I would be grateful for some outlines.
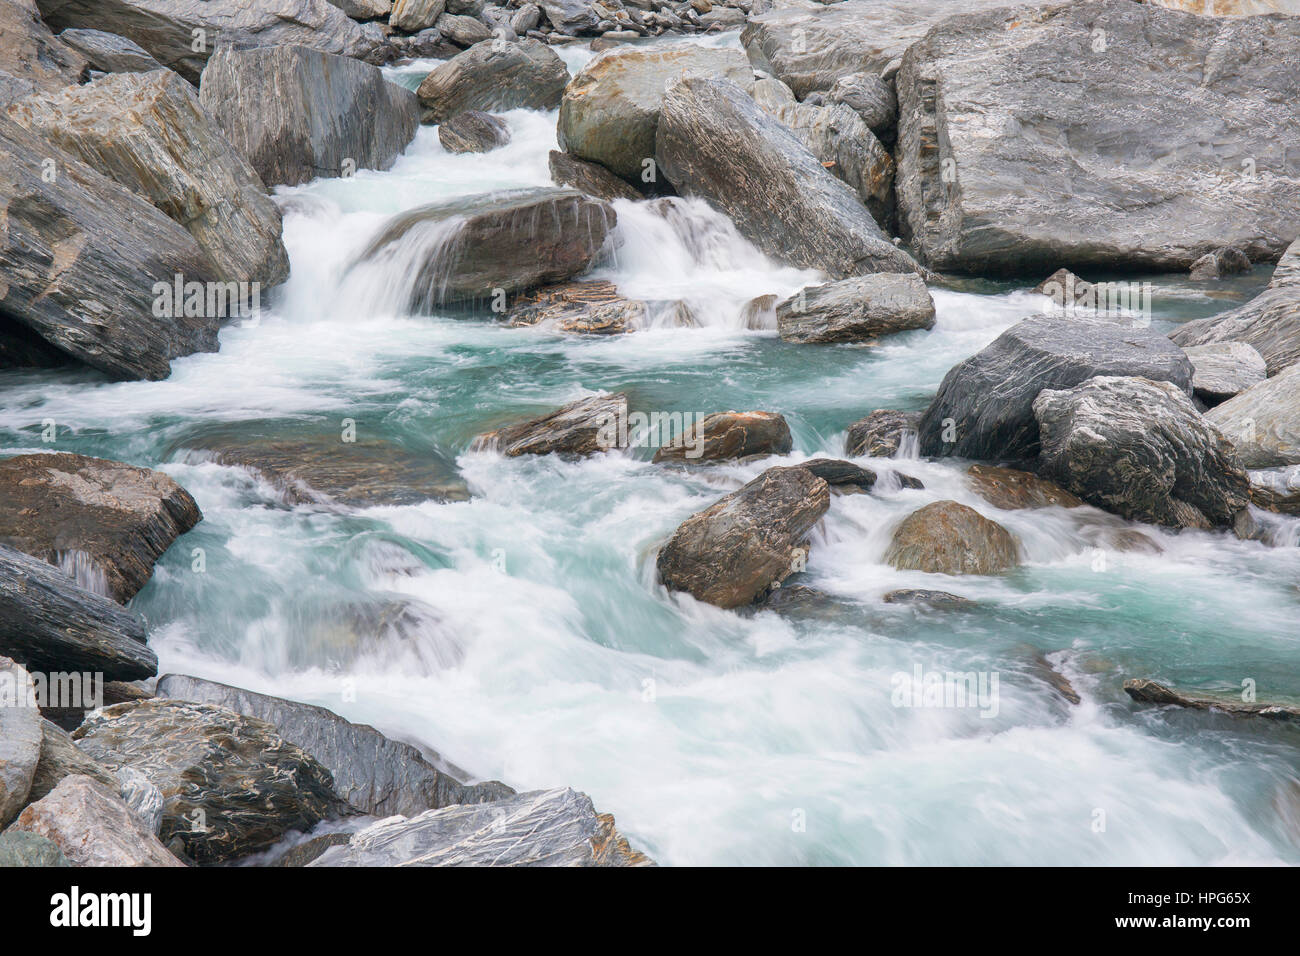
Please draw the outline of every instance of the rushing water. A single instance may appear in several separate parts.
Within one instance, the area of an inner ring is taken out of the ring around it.
[[[771,330],[745,330],[742,306],[759,293],[789,294],[819,275],[769,262],[703,203],[682,202],[666,217],[627,201],[616,204],[622,248],[599,272],[634,297],[687,300],[703,325],[584,339],[477,318],[402,315],[399,289],[413,265],[396,258],[380,270],[346,269],[392,214],[441,198],[549,183],[545,153],[555,145],[555,113],[505,113],[514,142],[488,155],[446,155],[425,127],[393,169],[280,190],[293,273],[259,321],[226,327],[219,352],[177,360],[166,382],[109,383],[92,372],[6,372],[0,378],[0,441],[9,451],[42,450],[42,422],[58,423],[57,447],[162,468],[196,495],[205,519],[168,552],[132,606],[145,615],[163,667],[320,704],[425,746],[476,779],[499,778],[522,790],[566,784],[588,792],[638,846],[665,864],[1167,864],[1300,862],[1300,737],[1283,725],[1132,706],[1119,687],[1131,675],[1232,694],[1253,678],[1261,699],[1300,697],[1300,549],[1143,528],[1165,548],[1160,556],[1106,550],[1107,519],[1056,509],[1002,512],[971,494],[954,462],[870,461],[879,472],[906,471],[927,487],[833,498],[802,581],[837,598],[833,607],[802,614],[724,612],[660,590],[653,578],[653,552],[682,519],[771,465],[842,453],[845,427],[876,407],[921,409],[948,369],[1043,304],[1022,288],[974,281],[966,292],[936,289],[937,327],[871,347],[783,345]],[[350,418],[360,436],[455,460],[474,494],[470,501],[341,512],[285,505],[278,492],[243,470],[194,461],[181,453],[197,430],[297,423],[306,429],[340,429]],[[473,434],[587,394],[627,389],[636,408],[670,410],[774,409],[789,419],[796,447],[789,458],[684,471],[649,464],[647,449],[576,461],[467,452]],[[881,562],[893,526],[915,507],[944,497],[971,504],[1021,537],[1026,563],[1007,576],[955,578],[894,570]],[[997,673],[996,708],[899,707],[896,692],[917,671]],[[1175,277],[1155,277],[1158,324],[1211,314],[1259,288],[1267,271],[1204,292]],[[883,603],[880,596],[900,586],[951,590],[980,602],[976,611],[942,613]],[[1045,680],[1044,654],[1084,698],[1071,707]],[[411,601],[366,642],[349,635],[398,600]],[[393,76],[418,82],[418,63]],[[564,50],[573,67],[589,53]]]

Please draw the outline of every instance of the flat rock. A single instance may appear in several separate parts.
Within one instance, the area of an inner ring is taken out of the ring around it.
[[[62,31],[58,36],[59,40],[81,53],[89,62],[90,68],[106,73],[129,72],[147,72],[163,68],[161,64],[135,42],[125,37],[95,29],[74,28]]]
[[[1184,349],[1193,366],[1193,389],[1196,396],[1211,405],[1220,403],[1265,380],[1267,376],[1266,365],[1262,356],[1251,346],[1242,342],[1222,342],[1188,347]]]
[[[38,91],[53,91],[78,82],[87,74],[88,59],[81,50],[56,38],[40,17],[35,4],[29,0],[0,0],[0,81],[0,107],[11,100]]]
[[[1250,496],[1252,503],[1268,510],[1285,514],[1300,516],[1300,465],[1293,465],[1282,468],[1254,470],[1247,472],[1250,483]]]
[[[71,865],[56,843],[42,836],[17,829],[11,829],[0,834],[0,868],[21,867],[67,867]]]
[[[1003,510],[1049,507],[1075,508],[1084,505],[1083,500],[1052,482],[1031,473],[1014,469],[978,464],[970,466],[967,472],[971,488],[986,501]]]
[[[846,436],[845,453],[851,457],[865,456],[886,458],[895,456],[909,439],[914,442],[922,413],[906,412],[879,408],[862,419],[850,425]]]
[[[509,129],[503,120],[481,111],[473,110],[454,115],[441,123],[438,128],[439,141],[445,150],[452,153],[487,152],[508,144],[512,138]]]
[[[1264,468],[1300,464],[1300,364],[1287,369],[1268,379],[1252,386],[1207,412],[1205,417],[1231,440],[1242,463],[1249,468]]]
[[[69,775],[82,775],[94,780],[114,792],[118,792],[119,786],[114,776],[77,748],[70,735],[61,728],[47,719],[42,719],[40,757],[33,776],[27,803],[39,800],[55,789],[59,782]]]
[[[470,448],[476,451],[496,451],[508,457],[530,454],[559,453],[584,456],[626,446],[627,396],[623,393],[599,395],[577,400],[541,417],[498,428],[475,437]]]
[[[897,568],[947,574],[997,574],[1015,567],[1019,562],[1019,546],[1013,535],[1000,525],[967,506],[951,501],[938,501],[927,505],[909,515],[895,531],[883,560]]]
[[[935,316],[934,303],[921,277],[915,274],[883,273],[851,278],[805,289],[776,305],[779,335],[783,341],[801,343],[874,342],[882,336],[904,331],[933,328]]]
[[[1259,702],[1244,702],[1239,699],[1207,695],[1188,694],[1149,679],[1127,679],[1123,685],[1124,691],[1136,702],[1178,706],[1192,709],[1224,713],[1236,717],[1262,717],[1275,720],[1292,721],[1300,720],[1300,707]]]
[[[969,610],[979,606],[976,601],[948,592],[924,589],[898,589],[886,593],[882,599],[885,603],[892,603],[926,607],[937,610]]]
[[[792,436],[786,419],[778,413],[755,411],[741,412],[729,411],[707,414],[683,434],[662,445],[653,456],[653,462],[686,462],[713,461],[790,453],[792,446]]]
[[[572,187],[589,196],[608,201],[619,199],[638,200],[642,196],[637,190],[598,164],[587,162],[563,152],[552,150],[548,156],[548,165],[552,180],[558,186]]]
[[[6,657],[0,657],[0,829],[6,827],[27,803],[41,758],[42,740],[42,719],[35,703],[35,692],[30,675],[21,665]]]
[[[520,42],[500,41],[476,42],[473,46],[437,67],[421,83],[417,91],[424,123],[439,123],[458,113],[470,110],[498,112],[519,108],[549,110],[558,106],[569,78],[567,68],[559,57],[549,46],[534,39],[526,39]]]

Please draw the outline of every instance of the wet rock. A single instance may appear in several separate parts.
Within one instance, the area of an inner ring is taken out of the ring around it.
[[[415,747],[390,739],[368,725],[352,723],[322,707],[265,695],[184,675],[166,675],[158,681],[158,695],[217,706],[270,723],[283,738],[301,747],[332,774],[336,793],[357,809],[376,816],[411,815],[456,804],[481,803],[513,796],[514,790],[496,781],[468,786],[432,766]]]
[[[437,610],[422,602],[397,595],[379,595],[372,598],[330,602],[310,601],[293,614],[291,621],[297,640],[287,651],[287,664],[290,669],[308,669],[326,664],[347,670],[363,659],[370,665],[386,666],[413,675],[428,675],[463,663],[465,647],[461,635],[441,618]],[[426,567],[404,549],[398,559],[404,556],[412,565],[395,564],[382,567],[377,573],[385,576],[417,574]],[[382,562],[385,556],[382,551],[365,560]]]
[[[40,755],[33,777],[27,803],[34,802],[41,799],[54,790],[61,780],[74,774],[88,777],[115,792],[119,786],[114,776],[78,749],[68,733],[49,720],[40,720],[41,736]]]
[[[166,474],[117,462],[66,453],[39,453],[0,460],[0,496],[10,506],[0,512],[0,542],[65,569],[83,586],[125,604],[149,581],[154,564],[177,537],[191,529],[203,517],[192,497]]]
[[[1253,470],[1248,472],[1250,484],[1250,496],[1252,503],[1264,509],[1285,514],[1300,516],[1300,464],[1276,469]]]
[[[1300,364],[1248,388],[1207,412],[1205,417],[1231,440],[1242,463],[1249,468],[1264,468],[1300,464]]]
[[[657,167],[681,194],[703,198],[729,215],[746,238],[770,255],[804,267],[821,269],[837,279],[872,272],[913,272],[919,269],[911,257],[890,242],[852,190],[829,173],[795,135],[758,107],[741,88],[725,80],[692,77],[675,84],[664,96],[656,138]]]
[[[95,29],[66,29],[57,36],[59,40],[81,53],[88,61],[92,69],[107,73],[130,72],[147,72],[163,68],[150,54],[133,41],[125,37]]]
[[[67,867],[71,865],[58,846],[52,841],[42,836],[17,829],[11,829],[0,834],[0,868],[21,867]]]
[[[897,188],[901,229],[931,269],[1015,275],[1064,265],[1185,270],[1202,255],[1229,244],[1256,260],[1273,260],[1300,231],[1300,168],[1282,145],[1300,136],[1300,77],[1291,66],[1300,55],[1300,18],[1213,19],[1120,0],[1101,0],[1038,9],[1008,8],[949,18],[908,49],[896,80],[900,109]]]
[[[13,99],[38,91],[54,91],[70,84],[78,83],[86,74],[88,64],[86,56],[77,48],[55,37],[39,16],[35,4],[29,0],[0,0],[0,80],[0,107]]]
[[[123,801],[111,789],[87,776],[71,775],[62,779],[51,793],[26,808],[11,827],[11,831],[29,832],[48,839],[56,845],[72,866],[109,867],[176,867],[183,866]]]
[[[763,610],[770,610],[785,615],[789,615],[826,618],[833,617],[842,609],[837,601],[831,596],[817,589],[804,585],[784,585],[773,589],[763,597],[758,607]]]
[[[359,169],[388,169],[414,136],[419,123],[419,104],[411,91],[387,81],[377,66],[296,45],[247,49],[224,47],[214,53],[203,73],[199,100],[217,121],[236,150],[251,164],[266,185],[297,185],[314,178],[347,175]]]
[[[416,33],[434,26],[446,9],[446,0],[394,0],[389,21],[394,28],[409,33]]]
[[[510,326],[533,326],[567,332],[591,334],[619,334],[643,327],[650,311],[644,301],[628,299],[618,294],[614,283],[605,280],[565,282],[518,297],[506,317]]]
[[[639,192],[601,166],[578,159],[567,153],[553,150],[549,152],[548,163],[552,181],[558,186],[567,186],[599,199],[610,201],[617,199],[637,199],[642,198]]]
[[[451,117],[438,126],[439,141],[445,150],[452,153],[485,152],[507,145],[511,139],[509,128],[503,120],[481,111],[467,111]]]
[[[892,143],[896,134],[898,107],[896,94],[892,84],[885,81],[873,72],[859,72],[842,76],[833,83],[826,94],[826,100],[831,103],[841,103],[850,107],[860,116],[872,133],[884,143]]]
[[[1252,386],[1264,381],[1267,376],[1265,361],[1252,346],[1239,342],[1224,342],[1189,347],[1184,350],[1193,366],[1193,393],[1208,405],[1217,405]]]
[[[325,818],[348,813],[347,805],[334,793],[331,773],[300,747],[284,739],[270,724],[217,706],[175,700],[159,699],[108,707],[91,715],[73,735],[81,750],[114,772],[125,765],[135,768],[162,791],[165,803],[160,840],[169,845],[176,838],[188,856],[202,864],[235,859],[266,849],[291,830],[306,831]]]
[[[518,42],[493,42],[478,43],[434,69],[419,85],[418,96],[423,112],[422,123],[437,123],[466,110],[497,112],[518,108],[550,110],[558,105],[570,75],[558,55],[545,44],[533,39]]]
[[[945,611],[974,609],[978,607],[978,603],[962,596],[942,591],[923,589],[898,589],[886,593],[881,600],[887,603],[904,604]]]
[[[1096,322],[1076,316],[1045,316],[1028,319],[1007,330],[981,352],[954,367],[946,374],[936,397],[923,416],[918,429],[921,455],[934,457],[955,456],[981,460],[1010,460],[1030,458],[1037,452],[1039,436],[1032,405],[1040,390],[1069,388],[1097,375],[1130,376],[1170,382],[1190,395],[1192,367],[1185,354],[1162,335],[1145,328],[1125,328],[1114,323]]]
[[[975,464],[970,467],[967,472],[972,490],[994,506],[1004,510],[1049,507],[1075,508],[1085,504],[1081,499],[1052,482],[1028,472],[994,466]]]
[[[623,393],[599,395],[574,401],[541,417],[502,427],[476,436],[470,450],[481,451],[494,450],[508,457],[530,454],[560,453],[580,456],[594,454],[626,446],[627,396]]]
[[[1150,679],[1129,679],[1124,681],[1123,690],[1136,702],[1163,705],[1172,705],[1199,710],[1220,712],[1236,717],[1258,717],[1286,721],[1300,721],[1300,707],[1259,702],[1244,702],[1239,699],[1185,693]]]
[[[354,831],[338,831],[317,836],[296,845],[272,861],[269,865],[277,867],[303,867],[308,865],[331,847],[345,845],[350,841]]]
[[[1189,271],[1189,277],[1195,281],[1215,280],[1227,276],[1249,272],[1251,268],[1250,259],[1239,249],[1232,247],[1224,247],[1199,257],[1192,265]]]
[[[875,472],[846,461],[822,458],[802,462],[801,466],[817,477],[827,482],[831,487],[840,491],[869,491],[876,485],[877,477]]]
[[[753,480],[682,523],[661,550],[656,563],[660,581],[670,590],[685,591],[698,600],[728,609],[747,605],[804,565],[808,551],[807,535],[829,508],[829,485],[803,467],[770,468]]]
[[[934,302],[919,275],[886,273],[851,278],[802,290],[775,306],[780,337],[783,341],[801,343],[875,342],[881,336],[917,329],[933,328],[935,313]]]
[[[845,453],[851,457],[865,456],[886,458],[895,456],[902,445],[910,439],[914,441],[922,414],[884,409],[878,409],[849,427],[845,444]]]
[[[712,461],[789,453],[792,447],[792,437],[785,417],[777,413],[757,411],[741,412],[730,411],[709,414],[681,435],[662,445],[653,456],[653,462]]]
[[[938,501],[925,506],[907,517],[895,531],[883,560],[897,568],[947,574],[998,574],[1019,564],[1019,545],[1009,531],[967,506],[951,501]]]
[[[42,720],[35,702],[35,690],[29,674],[21,665],[6,657],[0,657],[0,829],[6,827],[27,803],[40,761],[42,746]]]
[[[1043,442],[1037,470],[1090,503],[1126,518],[1177,528],[1231,527],[1237,514],[1248,505],[1248,481],[1229,440],[1205,421],[1183,391],[1169,383],[1134,378],[1099,376],[1068,390],[1043,390],[1032,404]]]
[[[220,127],[201,106],[193,88],[172,71],[159,70],[149,73],[116,73],[86,85],[23,99],[9,107],[9,117],[147,200],[191,233],[222,281],[257,282],[269,288],[288,277],[289,260],[281,239],[281,214],[252,167],[228,144]]]
[[[597,813],[586,795],[566,788],[526,793],[487,804],[431,810],[409,819],[385,819],[353,835],[347,845],[331,847],[308,865],[316,867],[363,866],[640,866],[654,865],[644,854],[634,850],[617,830],[612,816]]]

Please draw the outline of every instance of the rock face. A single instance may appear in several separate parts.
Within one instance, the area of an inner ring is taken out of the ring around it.
[[[808,552],[807,535],[829,508],[829,485],[800,466],[771,468],[681,524],[658,554],[657,568],[660,581],[671,590],[685,591],[697,599],[727,609],[748,605],[803,565]]]
[[[1248,479],[1228,439],[1204,421],[1184,392],[1169,383],[1135,378],[1100,376],[1067,390],[1043,390],[1032,404],[1041,435],[1040,473],[1091,503],[1124,517],[1177,528],[1228,527],[1248,503]]]
[[[895,531],[884,560],[896,568],[948,574],[997,574],[1018,565],[1019,548],[1015,538],[1002,526],[984,517],[969,507],[953,501],[938,501],[925,506],[907,517]]]
[[[27,803],[41,756],[42,740],[42,719],[35,701],[33,684],[27,670],[7,657],[0,657],[0,829],[6,827]]]
[[[256,693],[183,675],[166,675],[158,681],[158,696],[219,706],[269,723],[286,739],[301,747],[332,774],[336,793],[359,811],[382,817],[398,814],[409,816],[455,804],[480,803],[511,796],[515,791],[495,781],[468,787],[432,766],[414,746],[389,739],[370,726],[352,723],[325,708]]]
[[[557,135],[561,148],[579,158],[598,164],[630,183],[642,184],[648,160],[653,160],[661,105],[667,88],[678,78],[696,75],[724,77],[749,92],[753,87],[753,70],[741,51],[684,45],[669,48],[651,47],[611,51],[592,60],[567,84],[560,107]]]
[[[325,0],[259,0],[255,4],[242,0],[36,0],[45,22],[56,28],[89,28],[111,32],[135,41],[161,63],[196,84],[217,43],[272,47],[298,45],[350,57],[364,57],[380,45],[380,37],[348,18],[345,13]]]
[[[845,453],[851,457],[865,456],[874,457],[894,457],[909,437],[914,440],[921,417],[920,413],[904,412],[879,408],[849,427],[845,444]]]
[[[794,134],[759,108],[741,88],[725,80],[692,77],[675,84],[664,96],[656,138],[656,159],[659,169],[680,193],[703,198],[729,215],[746,238],[770,255],[805,267],[822,269],[836,279],[872,272],[915,272],[918,266],[906,253],[892,245],[850,188],[830,174]]]
[[[88,777],[113,791],[119,788],[114,777],[78,749],[69,734],[48,719],[40,720],[41,726],[40,758],[33,776],[28,802],[33,802],[47,796],[64,778],[75,774]]]
[[[927,265],[939,270],[1015,274],[1061,265],[1185,270],[1200,256],[1226,245],[1237,246],[1256,262],[1273,260],[1300,231],[1300,160],[1283,146],[1300,136],[1300,77],[1292,67],[1300,55],[1300,18],[1212,19],[1119,0],[1019,7],[952,17],[908,50],[896,80],[901,116],[897,155],[900,225]],[[1260,128],[1277,133],[1260,140]]]
[[[55,38],[38,14],[34,3],[29,0],[0,0],[0,105],[35,91],[53,91],[78,82],[84,77],[88,66],[87,59],[81,51]]]
[[[0,653],[14,657],[33,669],[43,671],[80,671],[103,672],[105,680],[131,681],[154,676],[158,659],[145,643],[145,627],[140,618],[109,599],[77,586],[66,574],[43,561],[0,545]]]
[[[548,157],[548,164],[553,182],[558,186],[567,186],[599,199],[610,201],[617,199],[642,199],[639,192],[601,166],[583,161],[563,152],[551,150]]]
[[[1218,404],[1265,380],[1267,372],[1263,357],[1250,345],[1240,342],[1223,342],[1189,347],[1184,350],[1193,366],[1193,389],[1196,396],[1211,405]]]
[[[0,117],[0,213],[6,227],[0,235],[0,313],[62,352],[119,379],[163,379],[170,373],[170,359],[196,351],[216,351],[219,317],[174,315],[170,309],[158,314],[155,283],[172,284],[177,273],[189,281],[205,282],[213,278],[208,260],[190,235],[153,206],[84,164],[60,153],[40,138],[5,117]]]
[[[148,52],[128,38],[94,29],[74,29],[62,30],[57,39],[75,49],[87,58],[92,69],[107,73],[128,72],[147,72],[163,68]]]
[[[308,865],[315,867],[399,866],[640,866],[654,865],[644,854],[634,850],[615,828],[614,817],[596,812],[588,796],[566,788],[527,793],[489,804],[432,810],[408,819],[385,819],[353,835],[347,844],[331,847]]]
[[[550,47],[533,38],[518,42],[480,41],[435,69],[421,82],[417,92],[425,123],[437,123],[466,110],[497,112],[518,108],[537,109],[554,109],[559,103],[569,76],[564,63]]]
[[[283,281],[289,273],[288,255],[281,241],[281,214],[252,168],[227,142],[221,129],[202,108],[192,87],[173,72],[161,70],[150,73],[111,74],[85,86],[66,88],[58,93],[29,97],[10,106],[9,117],[146,199],[190,232],[210,261],[218,278],[224,281],[258,282],[268,287]]]
[[[1129,679],[1124,682],[1123,689],[1134,701],[1166,705],[1175,705],[1192,709],[1221,712],[1237,717],[1256,716],[1280,720],[1300,721],[1300,708],[1260,702],[1247,703],[1227,698],[1182,693],[1170,687],[1148,679]]]
[[[451,117],[438,127],[439,140],[444,149],[451,153],[486,152],[508,144],[512,138],[509,129],[503,120],[481,111],[467,111]]]
[[[986,501],[1003,510],[1015,510],[1027,508],[1056,507],[1072,508],[1081,506],[1085,503],[1078,497],[1053,483],[1028,472],[980,464],[974,464],[966,471],[972,489]]]
[[[657,450],[653,458],[654,462],[672,461],[676,462],[709,461],[789,453],[792,447],[792,438],[789,427],[784,417],[777,413],[753,411],[712,413],[708,415],[670,443],[666,443]]]
[[[1300,365],[1290,368],[1265,381],[1251,387],[1208,412],[1205,418],[1219,428],[1231,440],[1242,463],[1249,468],[1265,468],[1300,463]]]
[[[66,453],[22,455],[0,461],[0,496],[12,506],[0,513],[0,542],[65,569],[90,589],[124,603],[137,593],[150,579],[154,563],[178,536],[191,529],[202,517],[194,498],[165,474],[106,460]]]
[[[1032,457],[1037,452],[1038,430],[1031,404],[1043,388],[1069,388],[1097,375],[1134,376],[1172,383],[1190,395],[1192,367],[1185,354],[1165,337],[1150,330],[1079,318],[1050,316],[1027,319],[1006,331],[985,349],[949,370],[919,426],[920,454],[930,457],[956,456],[980,460],[1012,460]]]
[[[419,120],[419,106],[412,92],[387,81],[379,69],[363,62],[299,46],[244,48],[221,47],[204,68],[199,101],[217,121],[236,150],[251,164],[266,185],[297,185],[319,176],[345,176],[358,169],[387,169],[415,135]]]
[[[502,427],[478,436],[473,440],[471,450],[495,450],[508,457],[530,454],[562,453],[576,455],[589,455],[627,446],[627,395],[618,393],[594,396],[570,403],[542,417]]]
[[[806,289],[775,306],[780,337],[783,341],[801,343],[873,342],[882,336],[904,331],[933,328],[935,313],[934,302],[919,275],[891,273],[851,278]]]
[[[334,794],[331,773],[303,749],[281,737],[270,724],[212,705],[160,699],[115,705],[92,714],[73,735],[82,751],[112,771],[130,765],[161,790],[165,801],[160,839],[168,845],[178,837],[185,853],[199,863],[223,862],[266,849],[290,830],[308,830],[323,819],[346,812],[346,805]]]

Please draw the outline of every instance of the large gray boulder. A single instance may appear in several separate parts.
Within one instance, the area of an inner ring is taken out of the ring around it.
[[[155,284],[172,285],[178,273],[187,282],[208,282],[214,278],[208,258],[186,230],[143,199],[5,117],[0,117],[0,219],[6,226],[0,233],[0,314],[61,352],[119,379],[163,379],[170,373],[170,359],[195,352],[217,350],[220,315],[177,315],[184,310],[160,308]]]
[[[388,169],[414,136],[419,124],[419,105],[411,91],[387,81],[377,66],[296,45],[243,49],[223,46],[208,62],[202,77],[199,100],[219,124],[234,147],[247,159],[266,185],[295,185],[319,176],[343,176],[360,169]]]
[[[286,279],[289,271],[288,255],[281,241],[281,214],[255,172],[227,141],[220,127],[202,107],[193,88],[172,71],[160,70],[149,73],[117,73],[55,93],[32,95],[10,106],[8,116],[147,200],[189,231],[208,257],[220,281],[256,282],[268,288]]]
[[[59,40],[75,49],[87,58],[92,69],[107,73],[130,72],[146,72],[164,68],[148,52],[128,38],[99,30],[73,28],[62,31],[58,36]]]
[[[779,335],[783,341],[801,343],[871,342],[883,336],[899,332],[933,327],[935,315],[934,302],[920,276],[912,274],[883,273],[846,279],[806,289],[776,305]]]
[[[664,96],[656,138],[656,158],[659,171],[684,195],[702,197],[731,217],[743,235],[768,254],[804,267],[821,269],[836,278],[873,272],[914,272],[919,268],[909,255],[891,243],[851,188],[830,174],[794,134],[760,108],[744,90],[729,81],[692,76],[674,85]]]
[[[1231,244],[1256,261],[1273,261],[1300,231],[1300,156],[1287,146],[1300,136],[1300,17],[1209,18],[1121,0],[1038,6],[959,15],[941,23],[908,50],[897,78],[900,115],[897,188],[901,228],[927,264],[939,270],[1025,274],[1061,265],[1184,270],[1203,254]]]
[[[9,658],[0,656],[0,830],[4,829],[27,803],[40,760],[42,744],[42,719],[35,700],[33,683],[26,669]]]
[[[874,72],[859,72],[840,77],[825,94],[826,102],[846,104],[859,115],[873,133],[885,143],[892,144],[896,135],[898,107],[897,98],[893,83],[884,80]]]
[[[438,123],[467,110],[498,112],[518,108],[549,110],[558,106],[570,76],[564,63],[549,46],[533,38],[518,42],[487,40],[475,44],[431,71],[420,84],[417,92],[425,123]]]
[[[162,64],[197,84],[206,62],[218,43],[269,47],[297,45],[351,57],[364,57],[379,47],[382,37],[350,19],[343,11],[325,0],[102,0],[36,0],[45,22],[56,28],[88,28],[111,32],[135,41]]]
[[[54,37],[50,29],[41,20],[33,0],[0,0],[0,106],[35,91],[53,91],[78,82],[86,75],[88,64],[86,56],[79,50]]]
[[[1232,441],[1243,464],[1249,468],[1266,468],[1300,463],[1300,365],[1296,365],[1243,391],[1206,413],[1206,418],[1220,429]]]
[[[468,48],[488,40],[493,36],[487,24],[473,16],[445,13],[437,19],[436,28],[442,37],[459,47]]]
[[[1190,396],[1193,368],[1185,354],[1162,335],[1145,328],[1127,328],[1115,323],[1088,320],[1078,317],[1044,316],[1028,319],[1007,330],[985,349],[949,370],[918,428],[921,455],[937,457],[954,456],[980,460],[1014,460],[1034,457],[1038,448],[1038,426],[1033,413],[1033,402],[1041,390],[1069,388],[1097,375],[1136,376],[1172,383]]]
[[[1042,441],[1037,471],[1086,501],[1126,518],[1178,528],[1229,527],[1249,502],[1247,476],[1227,437],[1203,419],[1184,391],[1168,382],[1129,377],[1097,376],[1072,389],[1043,389],[1032,404]]]

